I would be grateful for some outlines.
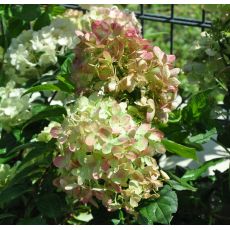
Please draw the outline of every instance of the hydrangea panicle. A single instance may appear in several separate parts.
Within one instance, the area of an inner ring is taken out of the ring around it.
[[[57,139],[59,154],[54,160],[54,165],[59,168],[60,177],[55,180],[55,185],[83,203],[90,203],[97,206],[97,200],[101,201],[104,206],[110,211],[122,208],[126,208],[128,212],[133,212],[135,208],[141,200],[156,196],[159,188],[163,186],[163,182],[166,178],[166,174],[160,172],[156,160],[152,157],[158,153],[164,153],[165,149],[161,142],[163,135],[159,130],[146,123],[138,125],[127,112],[127,105],[124,103],[118,103],[114,100],[110,98],[102,98],[94,95],[87,98],[82,96],[77,100],[76,104],[65,118],[61,127],[53,127],[50,134]]]
[[[119,100],[122,93],[128,95],[126,99],[133,99],[133,93],[135,93],[135,99],[134,103],[147,112],[146,121],[150,123],[153,119],[167,122],[168,118],[168,114],[172,108],[172,103],[177,94],[179,82],[177,76],[179,72],[179,68],[173,68],[173,63],[175,60],[175,55],[167,55],[158,47],[154,46],[147,40],[141,37],[135,27],[126,28],[115,22],[109,23],[105,20],[95,20],[91,22],[92,28],[92,32],[81,33],[79,37],[81,41],[77,46],[76,51],[76,60],[73,68],[74,70],[73,79],[76,83],[79,92],[89,93],[96,90],[102,90]]]

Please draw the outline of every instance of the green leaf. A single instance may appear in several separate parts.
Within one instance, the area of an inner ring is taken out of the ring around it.
[[[41,12],[40,6],[38,5],[34,5],[27,4],[23,5],[23,7],[21,13],[21,17],[20,15],[21,19],[22,19],[26,21],[30,21],[34,20],[38,17],[40,16]]]
[[[4,214],[0,214],[0,220],[3,219],[8,218],[12,218],[16,216],[10,213],[2,213]]]
[[[20,222],[16,224],[25,225],[45,225],[46,223],[45,219],[41,216],[36,216],[38,217],[30,218],[25,218],[19,221]]]
[[[214,129],[209,130],[205,133],[203,134],[199,134],[194,136],[188,137],[189,142],[191,142],[201,144],[208,142],[215,133],[216,135],[217,130],[216,132],[216,128],[212,128]]]
[[[36,202],[36,205],[38,209],[41,213],[47,217],[52,218],[56,218],[61,216],[62,215],[66,205],[65,204],[65,203],[58,195],[53,193],[48,193],[50,194],[45,194],[40,197]]]
[[[67,54],[65,59],[61,66],[60,75],[67,75],[69,76],[71,74],[72,70],[72,64],[75,57],[75,53],[73,52],[71,52]]]
[[[74,214],[73,218],[74,216],[74,219],[84,222],[88,222],[93,219],[93,217],[91,213],[83,212],[85,213],[80,213],[79,215],[75,216]]]
[[[172,218],[172,214],[176,212],[177,211],[178,203],[177,196],[175,192],[171,190],[170,186],[166,185],[165,185],[163,189],[160,192],[160,197],[157,199],[152,201],[147,205],[141,208],[139,211],[140,218],[139,219],[141,223],[146,224],[153,224],[157,223],[164,224],[169,224]]]
[[[16,185],[14,186],[8,187],[5,189],[1,191],[0,192],[0,205],[3,205],[4,203],[8,203],[17,198],[21,196],[25,193],[34,190],[31,188],[26,187],[28,186],[22,185]]]
[[[46,119],[50,121],[54,121],[61,122],[63,119],[64,115],[67,115],[66,109],[64,107],[57,105],[50,105],[50,106],[46,108],[37,114],[35,115],[29,120],[27,122],[23,128],[24,128],[30,124],[37,121],[41,120]]]
[[[49,6],[48,10],[49,8],[49,13],[53,16],[55,16],[63,14],[66,10],[67,9],[63,6],[55,5],[49,5]]]
[[[217,164],[224,161],[226,159],[224,158],[218,158],[216,159],[210,160],[206,162],[199,167],[195,169],[191,169],[186,171],[186,172],[182,177],[183,180],[186,181],[190,181],[195,180],[201,176],[202,176],[202,175],[208,168]]]
[[[35,22],[34,26],[33,27],[34,30],[37,31],[41,29],[41,28],[46,26],[50,24],[51,20],[49,15],[48,12],[49,11],[46,11],[40,15]]]
[[[167,173],[171,179],[168,181],[167,182],[172,188],[178,191],[188,190],[192,191],[196,191],[198,189],[194,187],[189,184],[183,179],[178,177],[172,173],[171,172],[167,172]]]
[[[191,97],[186,107],[184,107],[182,111],[182,115],[184,122],[190,122],[190,126],[191,125],[195,122],[203,121],[203,123],[208,122],[210,113],[212,108],[213,107],[209,105],[213,103],[213,98],[211,94],[211,91],[212,93],[213,89],[207,89],[207,90],[200,92]]]
[[[59,82],[57,84],[57,85],[61,90],[65,92],[69,92],[70,93],[75,91],[75,85],[68,79],[60,75],[57,76],[57,80],[59,80]]]
[[[21,96],[23,96],[29,93],[32,93],[42,91],[61,91],[61,90],[57,85],[51,84],[42,84],[44,85],[39,85],[32,87],[28,90]]]
[[[190,158],[196,160],[197,160],[196,151],[194,148],[190,148],[174,142],[170,140],[164,139],[163,138],[162,142],[168,152],[177,154],[178,155],[185,158]]]

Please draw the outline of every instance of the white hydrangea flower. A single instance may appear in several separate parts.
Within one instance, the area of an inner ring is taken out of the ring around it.
[[[17,83],[22,84],[31,78],[38,78],[45,72],[48,67],[56,64],[58,60],[57,57],[59,55],[63,55],[70,49],[74,49],[79,42],[79,40],[75,32],[76,28],[74,24],[70,19],[66,18],[57,18],[52,21],[50,25],[45,27],[38,31],[31,31],[33,30],[24,31],[16,38],[12,39],[12,42],[6,53],[5,58],[5,62],[4,67],[6,75]]]
[[[31,113],[29,109],[30,107],[29,100],[29,96],[27,95],[22,96],[22,95],[25,91],[25,89],[21,88],[14,88],[15,84],[15,82],[11,81],[5,86],[7,87],[0,87],[0,126],[6,130],[10,130],[11,128],[12,127],[20,124],[27,120],[31,117]]]

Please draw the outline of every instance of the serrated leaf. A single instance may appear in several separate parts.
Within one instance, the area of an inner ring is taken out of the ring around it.
[[[216,159],[210,160],[206,162],[199,167],[195,169],[191,169],[186,171],[186,172],[182,177],[183,180],[186,181],[190,181],[195,180],[201,176],[202,176],[202,175],[208,168],[217,164],[224,161],[226,159],[224,158],[218,158]]]
[[[153,224],[157,223],[164,224],[169,224],[172,218],[172,214],[176,212],[177,211],[178,203],[177,196],[175,192],[171,190],[170,186],[166,185],[165,185],[163,189],[160,192],[160,197],[157,199],[152,201],[147,205],[143,207],[139,210],[140,218],[140,222],[144,224]]]
[[[210,93],[214,90],[212,89],[208,89],[204,91],[202,91],[192,96],[188,102],[187,106],[183,108],[182,113],[182,115],[184,122],[190,122],[190,126],[191,125],[195,122],[202,120],[206,122],[208,122],[209,116],[210,113],[212,108],[210,105],[211,102],[212,104],[213,98]]]
[[[191,142],[201,144],[205,143],[210,140],[211,137],[215,134],[216,134],[217,130],[216,132],[216,128],[212,128],[214,129],[209,130],[205,133],[203,134],[199,134],[194,136],[188,137],[188,140]]]
[[[196,160],[197,160],[196,150],[193,148],[192,148],[185,146],[182,145],[172,141],[171,140],[163,139],[162,142],[168,152],[177,154],[178,155],[185,158],[190,158]]]

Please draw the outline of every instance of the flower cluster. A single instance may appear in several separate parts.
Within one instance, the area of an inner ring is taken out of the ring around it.
[[[125,28],[123,29],[135,28],[139,35],[141,32],[141,26],[134,14],[133,12],[126,12],[119,10],[117,6],[107,7],[103,7],[91,6],[86,14],[84,14],[80,11],[71,9],[67,10],[63,15],[65,17],[69,18],[75,25],[77,29],[83,31],[88,32],[92,30],[91,25],[92,21],[97,20],[103,20],[103,21],[108,23],[109,24],[116,23],[123,27]]]
[[[151,45],[149,41],[141,37],[136,27],[126,27],[116,22],[109,22],[106,20],[94,20],[91,25],[92,27],[92,32],[77,32],[81,41],[77,46],[76,51],[77,56],[75,61],[73,79],[76,83],[78,90],[84,92],[101,91],[104,93],[108,93],[119,100],[121,96],[128,95],[126,99],[130,100],[129,104],[135,103],[141,109],[147,111],[146,120],[148,123],[154,119],[167,122],[168,114],[172,108],[172,103],[177,94],[179,82],[177,76],[179,69],[172,66],[175,59],[175,55],[167,55],[157,47]]]
[[[22,84],[31,78],[37,78],[41,76],[47,69],[49,67],[56,64],[58,55],[64,55],[68,49],[73,49],[78,44],[79,40],[75,33],[75,25],[67,18],[57,18],[52,21],[50,25],[45,27],[38,31],[31,31],[33,30],[24,31],[16,38],[12,39],[11,44],[6,53],[5,58],[5,62],[4,69],[7,76],[11,79],[15,80],[17,83]]]
[[[15,84],[15,82],[11,81],[5,86],[7,87],[0,87],[0,126],[5,129],[8,130],[12,127],[20,124],[24,122],[31,117],[29,98],[29,96],[27,95],[22,96],[25,91],[25,89],[21,88],[14,88]]]
[[[146,199],[152,197],[156,197],[158,189],[163,186],[162,181],[168,178],[164,172],[159,170],[158,166],[153,156],[157,153],[164,153],[165,149],[161,142],[163,135],[159,130],[152,128],[150,124],[145,123],[138,126],[126,110],[127,104],[123,102],[117,103],[114,99],[101,97],[96,94],[92,94],[89,98],[82,96],[76,101],[76,105],[72,107],[61,126],[51,128],[51,135],[57,139],[60,155],[54,159],[54,163],[60,170],[61,176],[55,181],[55,185],[74,197],[84,203],[90,203],[97,206],[96,199],[101,201],[104,206],[110,211],[122,208],[124,208],[129,212],[133,212],[134,208],[137,207],[141,199]]]

